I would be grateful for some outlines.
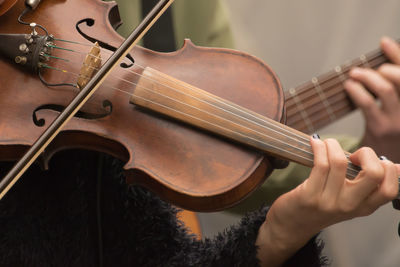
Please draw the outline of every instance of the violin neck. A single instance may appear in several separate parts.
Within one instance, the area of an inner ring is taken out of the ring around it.
[[[313,167],[313,155],[309,141],[309,136],[301,132],[282,124],[209,93],[150,68],[146,68],[143,72],[130,100],[130,102],[134,104],[168,116],[213,133],[277,157],[287,160],[296,162],[309,167]],[[348,177],[352,178],[357,175],[353,171],[357,168],[353,165],[351,169],[348,169]],[[349,161],[349,166],[352,165]]]
[[[346,93],[343,84],[345,80],[350,76],[348,74],[352,67],[361,67],[376,68],[388,61],[382,51],[377,49],[361,56],[343,65],[335,67],[334,70],[320,76],[312,78],[311,80],[295,88],[291,88],[285,92],[287,119],[286,124],[300,131],[308,133],[313,133],[317,130],[335,121],[354,110],[356,108]]]

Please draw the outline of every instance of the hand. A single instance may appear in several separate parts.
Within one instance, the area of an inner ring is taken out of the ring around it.
[[[348,161],[342,149],[336,140],[330,139],[323,141],[312,138],[311,143],[314,154],[314,166],[308,179],[293,190],[279,197],[273,204],[268,212],[266,220],[260,229],[256,244],[259,246],[258,256],[264,266],[278,266],[291,256],[302,247],[315,235],[325,227],[355,217],[369,215],[380,206],[395,198],[398,191],[398,183],[397,178],[400,171],[400,165],[396,165],[387,160],[379,160],[373,150],[369,148],[362,148],[358,150],[349,157],[350,161],[356,165],[361,166],[362,170],[354,180],[350,180],[345,177]]]
[[[400,104],[399,100],[400,86],[400,47],[396,42],[386,37],[381,39],[381,47],[385,54],[394,64],[383,64],[376,70],[365,68],[356,68],[351,70],[349,74],[351,79],[347,80],[344,85],[348,94],[357,107],[361,109],[366,121],[366,128],[363,140],[362,145],[372,147],[379,155],[383,155],[395,162],[400,162]],[[371,92],[380,100],[380,106],[375,100]]]

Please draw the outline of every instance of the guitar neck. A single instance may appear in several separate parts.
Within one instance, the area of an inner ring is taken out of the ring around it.
[[[305,133],[313,133],[317,130],[335,121],[351,112],[356,108],[348,96],[344,89],[343,83],[349,76],[348,74],[352,67],[361,67],[376,68],[388,61],[382,51],[378,49],[362,55],[358,58],[353,60],[346,64],[336,67],[331,71],[317,77],[314,77],[309,81],[297,87],[285,91],[287,119],[286,125]]]

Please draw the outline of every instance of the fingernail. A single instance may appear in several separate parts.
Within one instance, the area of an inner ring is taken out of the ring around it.
[[[320,136],[316,133],[315,132],[312,136],[313,139],[320,139]]]
[[[379,156],[379,159],[382,160],[388,160],[388,158],[384,156]]]

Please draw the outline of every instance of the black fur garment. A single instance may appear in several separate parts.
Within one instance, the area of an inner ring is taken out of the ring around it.
[[[0,202],[0,267],[30,266],[142,266],[257,266],[255,241],[258,229],[264,220],[267,209],[265,208],[244,217],[239,225],[232,227],[214,238],[199,241],[189,234],[176,218],[177,210],[144,188],[137,186],[127,186],[121,173],[122,163],[106,156],[99,171],[98,154],[80,151],[59,152],[52,160],[49,171],[41,171],[36,167],[32,167],[16,184]],[[313,239],[289,261],[287,266],[320,266],[324,259],[319,257],[321,247]],[[8,164],[2,164],[0,172],[3,178]],[[101,188],[97,188],[97,174],[100,170]],[[97,192],[101,192],[99,202]]]

